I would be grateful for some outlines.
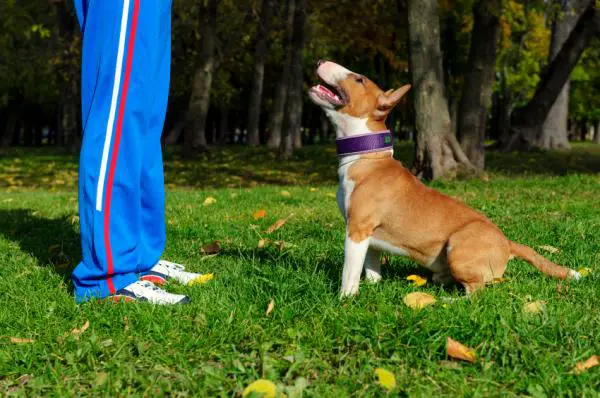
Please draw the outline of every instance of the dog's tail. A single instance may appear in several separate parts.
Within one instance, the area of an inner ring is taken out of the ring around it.
[[[581,275],[576,271],[556,264],[543,257],[531,248],[527,246],[511,241],[510,244],[511,253],[512,255],[523,259],[531,264],[543,273],[555,278],[564,279],[580,279]]]

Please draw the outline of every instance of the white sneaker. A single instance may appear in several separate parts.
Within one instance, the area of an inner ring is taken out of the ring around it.
[[[115,301],[146,301],[153,304],[165,305],[176,304],[186,304],[190,302],[189,298],[184,295],[172,294],[158,287],[151,282],[147,281],[137,281],[116,292],[115,295],[108,297]]]
[[[189,286],[198,283],[203,283],[213,279],[213,274],[202,274],[189,272],[185,271],[185,267],[182,265],[163,260],[160,260],[156,265],[149,270],[146,274],[141,277],[141,280],[148,281],[158,285],[164,284],[171,279]]]

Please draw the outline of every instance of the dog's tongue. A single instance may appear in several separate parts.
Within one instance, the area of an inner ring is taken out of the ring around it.
[[[336,94],[326,87],[322,85],[318,85],[317,88],[320,92],[338,101],[340,100],[338,96]]]

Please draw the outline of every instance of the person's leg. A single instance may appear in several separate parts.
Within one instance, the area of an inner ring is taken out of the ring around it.
[[[166,1],[128,0],[113,2],[78,0],[78,13],[83,32],[82,101],[84,136],[80,166],[80,217],[83,254],[83,260],[72,273],[77,301],[95,297],[101,298],[117,294],[137,280],[143,258],[142,229],[149,227],[142,220],[142,170],[148,166],[144,164],[147,155],[148,127],[153,119],[154,91],[163,82],[157,82],[156,70],[163,68],[157,64],[156,47],[162,46],[157,40],[157,16],[164,8]],[[145,286],[137,286],[134,293],[134,297],[142,297]],[[152,183],[162,185],[162,180]],[[147,293],[157,294],[156,289]]]

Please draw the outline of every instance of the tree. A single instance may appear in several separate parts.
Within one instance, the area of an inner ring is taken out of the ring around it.
[[[524,106],[515,109],[511,117],[511,124],[512,136],[506,145],[505,149],[509,150],[521,148],[535,147],[538,139],[541,126],[555,101],[589,41],[600,29],[600,15],[597,11],[595,5],[596,0],[587,0],[587,6],[569,36],[541,79],[531,100]]]
[[[271,16],[274,5],[274,0],[263,0],[260,15],[259,25],[257,31],[252,82],[248,107],[248,143],[252,146],[256,146],[260,144],[259,129],[259,122],[261,111],[261,104],[263,88],[264,72],[267,55],[267,40]]]
[[[269,138],[267,144],[269,148],[279,148],[282,140],[282,129],[285,112],[286,102],[288,98],[291,65],[292,61],[292,46],[294,21],[296,4],[296,0],[288,0],[286,3],[286,18],[284,38],[282,46],[284,51],[284,57],[278,82],[277,82],[269,126]]]
[[[218,0],[208,0],[207,8],[201,11],[201,17],[204,23],[204,26],[201,43],[201,50],[199,56],[199,64],[194,75],[192,94],[191,95],[186,116],[184,139],[184,153],[189,156],[194,150],[205,149],[207,145],[206,136],[206,121],[210,103],[212,82],[213,78],[215,57],[216,27],[217,10]]]
[[[417,134],[413,172],[420,177],[435,179],[447,176],[456,172],[458,167],[474,168],[462,150],[453,132],[447,103],[444,93],[444,88],[442,64],[442,55],[440,47],[440,30],[437,0],[408,0],[408,16],[410,59],[410,66],[412,78]]]
[[[478,0],[473,7],[474,26],[471,35],[471,43],[469,54],[467,72],[464,81],[458,116],[458,135],[463,150],[473,165],[479,169],[484,169],[484,144],[487,116],[491,103],[492,87],[495,76],[496,51],[499,29],[499,22],[502,6],[502,0]]]
[[[291,156],[295,146],[294,139],[301,133],[302,123],[303,91],[303,65],[305,34],[306,8],[306,0],[296,0],[296,4],[293,25],[293,31],[291,45],[291,63],[288,86],[288,92],[285,110],[285,115],[283,135],[279,149],[279,159],[286,159]]]
[[[568,117],[570,85],[569,80],[567,80],[551,108],[542,126],[542,130],[539,139],[538,146],[543,149],[566,149],[570,148],[568,140]],[[587,4],[587,0],[574,0],[570,1],[556,0],[553,2],[561,9],[561,13],[554,19],[552,29],[552,37],[549,58],[550,64],[554,59],[577,22],[582,12]]]

